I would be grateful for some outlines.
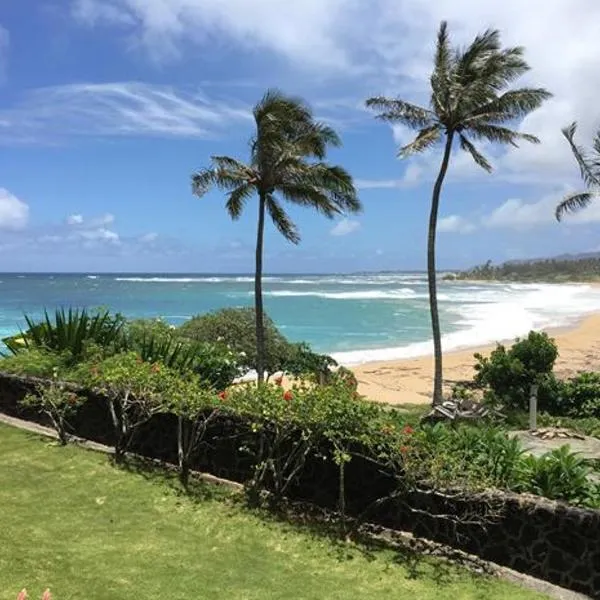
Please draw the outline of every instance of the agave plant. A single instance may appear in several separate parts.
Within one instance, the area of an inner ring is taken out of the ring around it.
[[[19,334],[2,340],[12,355],[33,348],[43,348],[59,352],[70,352],[74,359],[80,358],[83,354],[87,345],[91,342],[103,347],[119,344],[124,320],[120,315],[112,315],[107,311],[100,311],[91,315],[84,309],[82,310],[69,308],[68,311],[62,308],[56,310],[52,318],[46,310],[42,319],[38,321],[28,315],[24,317],[28,328]]]

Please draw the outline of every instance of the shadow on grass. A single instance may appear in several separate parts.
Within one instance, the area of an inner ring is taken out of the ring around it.
[[[111,463],[117,468],[142,477],[150,483],[166,486],[176,495],[196,504],[203,503],[209,501],[225,500],[233,496],[236,491],[202,479],[191,474],[187,487],[181,483],[177,468],[173,465],[140,456],[128,456],[125,460],[117,462],[110,456]]]
[[[355,529],[352,519],[342,520],[337,513],[307,503],[295,502],[283,502],[273,506],[250,507],[244,493],[192,476],[187,487],[182,485],[176,468],[172,465],[141,457],[130,456],[117,464],[111,456],[111,462],[117,468],[144,478],[149,483],[166,487],[179,498],[194,505],[217,501],[224,502],[235,512],[242,511],[267,523],[285,526],[318,542],[326,541],[330,547],[332,555],[339,561],[352,561],[358,555],[369,561],[374,561],[384,553],[389,557],[389,563],[403,568],[407,578],[428,580],[440,586],[452,583],[459,576],[463,577],[469,572],[484,591],[486,579],[447,560],[424,553],[422,549],[411,547],[410,542],[399,542],[377,534],[380,527],[366,526]]]

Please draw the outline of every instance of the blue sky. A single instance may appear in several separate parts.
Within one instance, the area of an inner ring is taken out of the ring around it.
[[[440,210],[439,267],[454,268],[485,261],[599,250],[600,204],[561,225],[552,222],[552,208],[564,193],[578,186],[577,170],[559,128],[576,119],[580,122],[579,139],[587,145],[600,122],[597,105],[600,5],[596,0],[497,1],[403,0],[305,0],[295,4],[281,0],[26,0],[0,4],[0,270],[252,272],[255,212],[252,204],[239,222],[233,223],[226,217],[219,192],[197,200],[190,192],[190,175],[214,154],[228,154],[244,159],[252,124],[248,112],[269,86],[306,97],[319,117],[337,128],[345,144],[330,157],[345,166],[355,177],[364,206],[364,214],[332,222],[303,209],[290,210],[302,233],[301,246],[291,246],[270,228],[266,242],[266,270],[273,272],[316,272],[424,268],[425,233],[432,182],[439,160],[439,150],[404,162],[395,158],[396,147],[410,138],[407,131],[377,123],[363,107],[365,98],[376,94],[397,95],[421,103],[426,97],[433,41],[439,20],[448,18],[455,41],[463,44],[488,25],[501,29],[505,43],[525,45],[532,71],[521,83],[547,86],[556,96],[519,127],[542,138],[542,145],[510,150],[484,148],[494,159],[495,173],[487,176],[456,150]]]

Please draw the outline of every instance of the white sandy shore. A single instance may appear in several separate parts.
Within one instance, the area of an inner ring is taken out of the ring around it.
[[[352,367],[359,381],[359,392],[373,400],[393,404],[416,403],[430,403],[433,380],[433,356],[425,357],[392,361],[368,363]],[[547,331],[557,342],[560,354],[555,369],[559,376],[568,376],[583,370],[600,370],[600,313],[583,318],[574,328]],[[446,353],[444,357],[444,384],[447,391],[456,382],[471,379],[473,375],[474,352],[485,354],[494,349],[494,345]]]

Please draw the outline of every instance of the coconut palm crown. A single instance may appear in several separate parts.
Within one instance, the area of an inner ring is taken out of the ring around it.
[[[565,197],[557,206],[555,213],[556,218],[559,222],[565,214],[576,212],[587,207],[592,201],[600,196],[600,128],[594,138],[591,152],[586,151],[575,143],[574,138],[578,124],[575,122],[562,130],[563,134],[569,143],[573,154],[579,166],[582,178],[587,188],[586,190],[573,193]]]
[[[276,90],[269,90],[253,110],[255,132],[250,141],[250,155],[247,163],[227,156],[212,156],[210,165],[191,176],[193,193],[201,197],[214,187],[226,193],[226,210],[233,220],[239,219],[251,197],[258,196],[258,214],[255,265],[255,291],[257,366],[258,382],[262,382],[264,374],[264,345],[262,279],[265,214],[269,216],[276,229],[289,241],[296,244],[300,241],[299,231],[284,208],[284,202],[313,209],[330,219],[341,214],[360,212],[362,208],[350,174],[342,168],[325,162],[328,148],[342,145],[340,139],[333,129],[315,119],[311,110],[303,100],[285,95]]]
[[[469,153],[477,165],[491,173],[492,165],[475,144],[479,142],[490,142],[517,146],[520,141],[539,143],[538,137],[510,128],[552,95],[543,88],[508,89],[513,82],[529,70],[522,47],[501,48],[499,31],[489,29],[477,36],[467,48],[451,47],[446,21],[442,22],[438,32],[433,71],[430,78],[430,97],[428,106],[422,107],[399,98],[371,97],[366,104],[377,112],[377,119],[403,125],[418,132],[414,140],[399,149],[399,156],[403,158],[422,152],[444,141],[443,158],[433,190],[428,233],[428,278],[435,361],[433,404],[442,402],[442,362],[441,339],[437,300],[435,250],[437,219],[441,188],[447,171],[453,146],[456,141],[462,150]]]

